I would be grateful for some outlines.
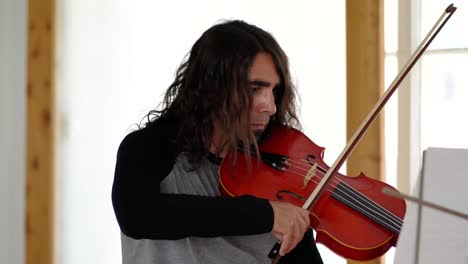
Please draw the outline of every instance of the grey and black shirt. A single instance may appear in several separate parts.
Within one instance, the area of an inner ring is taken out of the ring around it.
[[[127,135],[120,145],[118,153],[112,193],[112,199],[115,213],[122,232],[122,255],[123,263],[165,263],[202,263],[270,263],[266,256],[275,242],[271,232],[273,224],[273,211],[268,201],[254,196],[226,197],[219,196],[217,177],[218,164],[212,159],[207,159],[195,169],[191,169],[186,156],[176,151],[177,122],[165,120],[150,124],[144,128]],[[289,254],[282,259],[282,263],[322,263],[311,233],[307,232],[301,243]]]

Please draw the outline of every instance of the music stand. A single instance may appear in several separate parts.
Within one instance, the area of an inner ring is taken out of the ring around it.
[[[423,162],[420,176],[414,189],[412,196],[401,194],[400,196],[407,199],[407,210],[403,226],[395,252],[395,264],[420,263],[428,264],[435,263],[455,263],[468,264],[468,149],[430,148],[423,152]]]

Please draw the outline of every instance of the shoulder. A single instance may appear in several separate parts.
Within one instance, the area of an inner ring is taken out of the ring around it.
[[[178,132],[178,123],[174,120],[157,120],[156,122],[148,124],[146,127],[132,132],[125,136],[119,146],[117,156],[117,165],[120,166],[128,165],[134,168],[158,165],[164,165],[163,167],[171,168],[175,160],[179,153],[176,139]]]
[[[176,148],[176,137],[178,133],[178,125],[176,120],[157,120],[156,122],[150,123],[143,128],[132,132],[125,136],[120,145],[119,149],[128,150],[137,149],[141,151],[155,149],[167,148],[172,149],[173,152]]]

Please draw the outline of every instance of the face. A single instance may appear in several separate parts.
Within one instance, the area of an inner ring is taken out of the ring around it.
[[[259,53],[255,58],[250,69],[248,77],[249,88],[253,90],[253,102],[250,114],[251,122],[250,127],[258,139],[269,122],[271,116],[275,114],[276,110],[275,99],[274,93],[278,85],[279,87],[280,80],[275,68],[275,66],[272,56],[266,53]],[[212,142],[210,146],[210,151],[222,157],[228,152],[228,148],[226,146],[227,138],[222,133],[219,125],[215,121]]]
[[[271,116],[275,114],[276,110],[275,99],[275,89],[279,86],[280,80],[276,70],[274,61],[270,54],[264,53],[262,52],[257,55],[254,60],[249,73],[249,84],[251,89],[253,89],[253,103],[251,111],[251,129],[254,131],[263,131],[267,125]]]

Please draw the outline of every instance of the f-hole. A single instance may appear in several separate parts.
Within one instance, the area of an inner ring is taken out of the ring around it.
[[[283,198],[282,194],[293,196],[292,197],[300,200],[304,202],[306,201],[306,199],[300,195],[294,192],[293,192],[286,190],[281,190],[276,193],[276,198],[280,201],[284,200],[284,196]]]

